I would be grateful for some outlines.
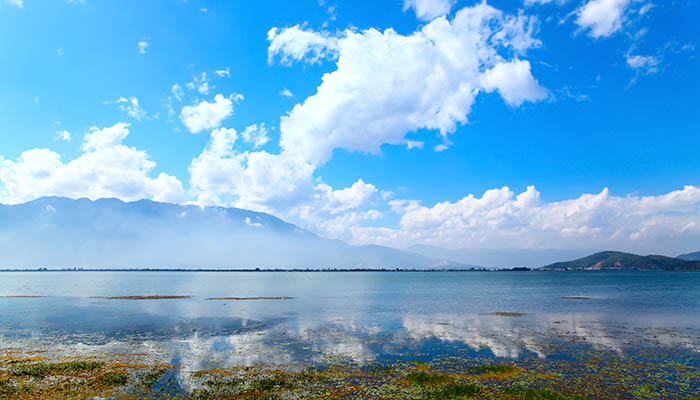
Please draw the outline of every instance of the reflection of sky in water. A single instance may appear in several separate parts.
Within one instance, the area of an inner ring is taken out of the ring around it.
[[[560,351],[551,344],[558,341],[575,341],[597,349],[622,353],[636,346],[666,346],[700,352],[700,273],[270,273],[16,273],[0,275],[0,295],[34,295],[57,296],[36,299],[0,298],[0,345],[5,348],[23,344],[35,347],[63,347],[70,353],[146,353],[159,362],[179,361],[181,372],[268,362],[289,365],[323,364],[335,360],[364,364],[423,356],[442,357],[450,355],[513,358],[534,356],[546,358]],[[135,301],[98,299],[89,296],[154,295],[193,295],[192,299]],[[206,297],[295,296],[295,300],[207,301]],[[526,313],[519,317],[502,317],[488,314],[501,311]],[[592,300],[566,300],[561,296],[590,296]]]

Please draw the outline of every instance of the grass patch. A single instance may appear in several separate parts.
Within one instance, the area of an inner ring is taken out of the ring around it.
[[[101,378],[102,383],[107,386],[122,386],[127,384],[129,380],[129,374],[125,372],[111,372],[104,374]]]
[[[489,314],[492,315],[496,316],[513,317],[519,317],[525,315],[525,313],[509,312],[493,312]]]
[[[474,366],[468,368],[468,372],[474,374],[485,374],[494,375],[511,374],[517,372],[518,368],[513,365],[509,364],[486,364],[482,365]]]
[[[54,363],[43,363],[23,364],[12,367],[9,371],[16,376],[29,376],[39,378],[52,374],[84,372],[96,370],[104,367],[105,363],[100,361],[68,361],[70,362]]]
[[[274,373],[274,374],[257,379],[250,384],[249,391],[256,392],[269,392],[278,389],[292,389],[297,385],[298,381],[293,375],[282,373]]]
[[[650,384],[644,384],[637,387],[633,392],[634,398],[643,399],[650,399],[659,398],[659,393],[655,386]]]
[[[480,393],[484,390],[483,386],[477,384],[471,383],[461,383],[453,385],[441,389],[434,393],[434,399],[461,399],[467,397],[471,397],[476,395]]]
[[[174,296],[150,295],[139,295],[137,296],[106,296],[108,297],[100,296],[94,298],[98,298],[112,300],[149,300],[170,299],[188,299],[193,296],[180,296],[182,295]]]
[[[406,379],[413,384],[420,386],[424,386],[441,384],[449,381],[450,377],[444,374],[426,371],[415,371],[407,374]]]
[[[504,389],[503,393],[514,396],[519,400],[587,400],[587,398],[583,396],[572,394],[565,394],[546,388],[520,388],[512,387]]]
[[[166,371],[166,368],[158,368],[156,369],[152,369],[144,373],[139,379],[138,386],[144,388],[151,389]]]
[[[14,384],[8,379],[0,379],[0,396],[2,395],[6,395],[14,393],[16,388]]]

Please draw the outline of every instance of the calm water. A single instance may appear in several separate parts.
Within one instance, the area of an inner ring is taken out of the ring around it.
[[[700,348],[700,272],[420,272],[386,273],[370,272],[318,273],[256,272],[29,272],[25,273],[0,273],[0,296],[47,296],[40,298],[0,298],[0,345],[7,347],[19,345],[60,346],[77,351],[146,352],[192,369],[245,365],[258,362],[288,363],[318,363],[333,356],[361,363],[408,358],[426,358],[452,355],[507,358],[568,356],[551,343],[565,341],[621,354],[642,347],[666,347],[696,355]],[[187,295],[193,298],[170,300],[107,300],[95,296]],[[252,297],[256,296],[291,296],[292,300],[211,301],[209,297]],[[565,299],[561,296],[584,296],[589,300]],[[497,312],[518,313],[522,316],[498,316]]]

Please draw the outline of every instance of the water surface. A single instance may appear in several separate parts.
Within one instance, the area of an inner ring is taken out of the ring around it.
[[[321,365],[340,361],[363,365],[386,362],[444,359],[450,357],[505,360],[541,359],[564,360],[579,358],[582,350],[600,351],[628,358],[659,350],[660,357],[687,364],[695,362],[700,346],[700,272],[687,272],[89,272],[22,272],[0,273],[0,313],[0,344],[5,348],[61,349],[71,354],[146,354],[155,361],[177,364],[180,372],[265,363],[289,365]],[[161,300],[109,300],[103,296],[176,295],[190,298]],[[293,297],[286,300],[207,300],[225,297],[281,297]]]

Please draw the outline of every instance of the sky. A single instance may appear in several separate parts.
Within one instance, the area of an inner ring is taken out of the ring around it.
[[[700,7],[697,1],[601,0],[537,0],[511,1],[401,0],[370,2],[323,0],[235,2],[205,1],[0,0],[0,203],[15,204],[50,195],[91,198],[114,197],[129,201],[143,198],[185,204],[229,206],[267,212],[321,235],[357,244],[379,244],[402,248],[421,243],[448,248],[611,249],[672,255],[700,249],[700,60],[700,29],[696,22]]]

